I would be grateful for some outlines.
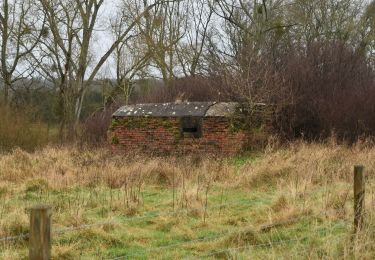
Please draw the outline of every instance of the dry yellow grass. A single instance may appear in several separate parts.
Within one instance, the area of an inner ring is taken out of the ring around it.
[[[350,147],[329,143],[313,143],[297,142],[282,148],[268,149],[264,152],[238,158],[221,159],[192,157],[176,158],[155,158],[145,157],[140,154],[124,156],[112,153],[106,149],[82,150],[72,147],[55,148],[51,147],[28,153],[18,149],[0,156],[0,215],[0,237],[27,232],[28,218],[26,208],[35,203],[43,202],[53,204],[53,224],[55,230],[95,223],[113,221],[111,225],[99,226],[58,235],[54,240],[53,253],[56,259],[115,257],[121,255],[162,258],[201,257],[242,257],[250,255],[254,258],[329,258],[353,258],[372,259],[375,255],[373,237],[375,197],[374,193],[375,147],[370,143],[362,142]],[[366,227],[357,239],[352,240],[353,197],[352,193],[353,167],[356,163],[365,165],[367,177],[366,210]],[[19,259],[27,253],[27,244],[23,242],[3,243],[0,257],[7,259]],[[147,251],[148,249],[172,244],[177,240],[181,245],[163,250]],[[200,241],[198,239],[218,235],[215,239]],[[133,221],[128,219],[147,216],[147,218]],[[183,244],[192,240],[197,242]]]

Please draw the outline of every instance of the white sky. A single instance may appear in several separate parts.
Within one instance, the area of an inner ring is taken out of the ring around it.
[[[113,42],[113,37],[110,30],[110,20],[114,18],[120,4],[121,0],[105,0],[101,9],[99,16],[99,21],[97,25],[96,30],[92,44],[92,50],[96,50],[94,54],[97,61],[107,50],[108,50]],[[113,64],[114,60],[111,56],[106,63],[102,68],[97,76],[98,77],[114,77]]]

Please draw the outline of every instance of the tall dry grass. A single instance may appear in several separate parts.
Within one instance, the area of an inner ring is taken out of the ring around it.
[[[371,188],[375,167],[375,146],[368,142],[359,142],[353,146],[346,146],[333,143],[317,143],[295,142],[285,147],[266,151],[248,159],[246,163],[236,163],[236,159],[223,159],[192,157],[177,158],[173,157],[148,157],[141,154],[125,155],[117,154],[105,149],[78,149],[74,147],[47,147],[31,153],[18,149],[0,156],[0,175],[2,183],[24,184],[33,180],[42,180],[52,189],[62,189],[77,185],[87,187],[106,186],[113,189],[122,187],[131,182],[141,182],[141,185],[163,185],[171,187],[184,185],[201,186],[195,188],[199,189],[210,184],[222,186],[264,191],[273,190],[288,198],[295,198],[327,186],[333,187],[343,185],[351,185],[353,178],[353,165],[362,164],[366,166],[367,180]]]
[[[48,147],[29,153],[19,149],[0,156],[0,194],[6,202],[18,194],[45,194],[61,191],[67,193],[67,198],[74,187],[84,187],[95,192],[102,186],[110,190],[123,190],[123,197],[119,198],[111,193],[108,202],[112,211],[118,211],[129,216],[137,215],[142,206],[142,191],[152,187],[173,190],[173,200],[171,197],[165,206],[186,209],[189,217],[203,219],[202,227],[219,225],[222,221],[233,226],[240,226],[250,221],[224,215],[214,219],[210,218],[210,210],[207,206],[207,196],[214,192],[221,193],[240,191],[255,196],[259,201],[255,210],[243,209],[251,221],[251,232],[245,230],[240,234],[230,236],[216,243],[197,245],[197,249],[203,252],[228,247],[236,247],[258,242],[258,237],[267,234],[272,234],[273,230],[302,225],[305,218],[316,219],[316,229],[295,234],[299,236],[314,235],[319,243],[319,227],[323,227],[331,233],[322,237],[320,243],[311,248],[301,245],[305,251],[291,252],[270,251],[266,257],[295,253],[308,258],[317,258],[323,249],[326,259],[333,259],[338,256],[349,259],[354,256],[361,258],[370,258],[375,255],[374,236],[375,216],[373,208],[375,204],[375,146],[370,142],[359,142],[353,146],[338,145],[334,142],[322,143],[308,143],[300,141],[277,149],[270,148],[262,153],[242,158],[222,159],[195,157],[146,157],[142,154],[126,155],[114,154],[105,149],[87,150],[79,150],[73,147],[54,148]],[[366,224],[358,239],[352,240],[351,235],[353,212],[352,195],[353,167],[356,163],[366,166]],[[78,226],[90,221],[84,213],[89,208],[98,208],[104,202],[81,198],[79,196],[71,201],[62,201],[55,205],[57,212],[55,217],[59,226]],[[16,234],[27,230],[27,215],[20,206],[6,204],[1,211],[4,216],[0,222],[0,235]],[[165,217],[153,220],[156,228],[162,230],[173,226],[175,231],[192,238],[195,233],[179,220]],[[328,228],[329,223],[339,223],[345,231],[338,232]],[[341,239],[339,249],[335,243],[325,243],[331,239]],[[57,251],[63,251],[68,245],[60,245]],[[241,196],[235,199],[241,201]]]

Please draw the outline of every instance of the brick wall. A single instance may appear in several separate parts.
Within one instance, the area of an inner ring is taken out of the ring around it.
[[[124,118],[114,118],[110,130],[109,138],[112,145],[113,149],[125,152],[133,150],[142,150],[148,152],[163,154],[186,153],[197,152],[206,153],[235,154],[241,151],[245,140],[245,134],[241,131],[236,131],[230,127],[230,119],[222,117],[206,117],[202,119],[202,138],[185,137],[181,135],[181,126],[179,118],[132,117]]]

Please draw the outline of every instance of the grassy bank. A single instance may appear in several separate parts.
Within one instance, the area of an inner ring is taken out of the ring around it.
[[[374,235],[374,190],[375,148],[371,145],[360,143],[350,148],[333,144],[317,144],[295,143],[287,147],[238,158],[220,159],[196,157],[182,158],[145,158],[141,155],[127,156],[114,155],[106,150],[91,150],[81,151],[74,148],[47,148],[30,153],[19,150],[0,156],[0,237],[6,237],[28,232],[28,207],[41,202],[53,205],[53,258],[58,259],[112,259],[118,257],[137,259],[218,258],[272,258],[282,259],[313,258],[371,258],[375,256]],[[367,176],[366,205],[367,211],[365,228],[357,239],[352,238],[353,203],[352,187],[353,165],[358,163],[365,164]],[[27,256],[27,241],[17,240],[0,243],[0,257],[6,259],[19,259]]]

